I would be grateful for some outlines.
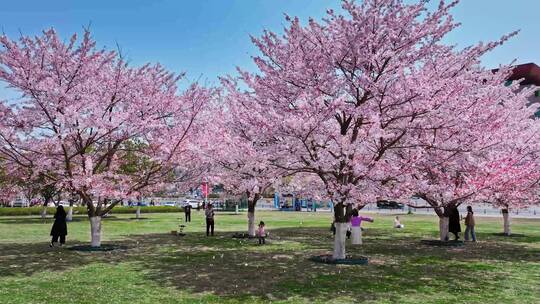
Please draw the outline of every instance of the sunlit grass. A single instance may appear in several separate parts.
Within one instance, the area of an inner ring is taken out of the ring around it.
[[[498,218],[477,218],[478,243],[455,248],[443,248],[420,245],[420,239],[437,237],[437,220],[435,216],[406,215],[400,216],[407,229],[397,230],[392,228],[392,216],[374,215],[375,223],[366,223],[363,246],[348,246],[348,253],[370,257],[368,266],[338,266],[313,263],[306,259],[312,255],[331,252],[330,213],[257,212],[257,220],[264,220],[271,234],[267,245],[259,246],[256,240],[231,238],[234,231],[246,231],[246,214],[218,213],[216,217],[216,237],[206,237],[202,212],[193,212],[193,222],[187,225],[185,237],[173,236],[169,231],[177,229],[182,214],[144,214],[144,220],[129,219],[134,215],[120,215],[103,221],[104,242],[126,245],[127,250],[89,253],[47,247],[52,220],[43,221],[36,217],[0,217],[0,303],[238,303],[242,302],[309,303],[353,303],[363,301],[367,303],[535,303],[540,295],[540,221],[513,219],[513,231],[524,236],[510,238],[493,235],[502,230],[502,220]],[[68,245],[88,243],[89,239],[89,223],[83,216],[69,224]]]

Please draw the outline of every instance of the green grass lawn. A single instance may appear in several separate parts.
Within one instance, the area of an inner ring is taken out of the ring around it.
[[[37,217],[0,217],[0,303],[267,303],[444,303],[538,303],[540,296],[540,220],[513,219],[512,231],[524,235],[517,237],[505,237],[493,235],[502,230],[502,218],[477,218],[477,236],[480,242],[454,248],[434,247],[420,244],[421,239],[437,238],[437,216],[401,215],[405,230],[392,229],[392,216],[374,215],[376,222],[365,224],[364,245],[347,247],[348,253],[370,257],[369,264],[354,266],[317,264],[306,259],[312,255],[331,252],[330,213],[257,212],[257,220],[264,220],[271,235],[268,245],[258,246],[256,240],[240,240],[231,238],[232,232],[246,230],[246,214],[218,213],[216,219],[216,236],[208,238],[204,235],[202,212],[194,211],[185,237],[173,236],[169,231],[177,229],[181,213],[143,214],[145,220],[133,220],[131,214],[119,214],[103,221],[104,243],[122,244],[128,249],[109,252],[80,252],[47,246],[52,219],[42,220]],[[68,224],[68,245],[89,243],[89,223],[85,217],[76,217],[74,222]]]

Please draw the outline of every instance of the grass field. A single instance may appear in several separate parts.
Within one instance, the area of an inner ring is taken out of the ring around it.
[[[145,220],[132,220],[133,215],[125,214],[103,220],[104,243],[122,244],[128,249],[109,252],[80,252],[47,246],[52,219],[44,221],[36,217],[0,217],[0,303],[267,303],[503,303],[538,303],[540,296],[540,220],[513,219],[513,231],[524,235],[517,237],[505,237],[493,235],[502,229],[502,218],[477,218],[477,243],[466,243],[464,247],[449,248],[433,247],[420,244],[421,239],[436,238],[437,218],[433,216],[406,215],[401,217],[405,230],[392,229],[392,216],[375,215],[375,222],[365,224],[364,245],[347,247],[349,253],[370,257],[369,265],[355,266],[317,264],[307,260],[308,256],[329,252],[331,248],[330,213],[258,212],[256,220],[264,220],[271,235],[268,245],[258,246],[255,240],[231,239],[232,231],[245,231],[246,215],[218,213],[216,219],[216,236],[208,238],[204,235],[202,212],[194,211],[185,237],[176,237],[169,233],[178,226],[180,214],[144,214]],[[68,246],[89,242],[89,224],[86,218],[78,217],[69,225]]]

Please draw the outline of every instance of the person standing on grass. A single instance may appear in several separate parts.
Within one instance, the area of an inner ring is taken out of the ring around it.
[[[356,208],[352,210],[352,216],[350,220],[352,237],[352,241],[351,241],[353,245],[357,245],[362,244],[362,234],[361,225],[362,221],[374,222],[373,221],[373,219],[368,217],[364,217],[360,215],[359,216],[358,208],[357,210]]]
[[[185,219],[186,224],[187,222],[191,222],[191,210],[192,208],[190,204],[189,203],[184,207]]]
[[[53,247],[54,243],[58,242],[59,237],[60,239],[60,246],[65,245],[65,238],[67,234],[66,213],[62,205],[59,205],[54,216],[55,220],[50,233],[52,237],[51,242],[48,246]]]
[[[214,236],[214,212],[212,204],[208,204],[206,207],[205,211],[206,225],[206,232],[207,236],[212,235],[210,236]]]
[[[476,242],[476,238],[475,231],[474,229],[475,225],[474,213],[471,206],[467,206],[467,215],[465,219],[465,223],[466,227],[465,232],[465,241],[469,241],[469,233],[472,238],[472,242]]]
[[[260,246],[261,244],[265,244],[265,239],[267,236],[267,234],[265,230],[265,223],[262,221],[261,220],[257,231],[257,233]]]
[[[453,233],[455,236],[455,241],[459,240],[459,234],[461,231],[460,221],[460,217],[459,212],[457,206],[453,205],[454,206],[448,206],[449,228],[449,232]]]

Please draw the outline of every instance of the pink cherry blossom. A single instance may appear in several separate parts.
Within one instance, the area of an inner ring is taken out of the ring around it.
[[[443,0],[435,10],[427,9],[425,0],[411,5],[397,0],[367,0],[361,2],[343,1],[344,16],[331,11],[321,23],[312,19],[304,26],[298,18],[287,17],[288,24],[282,36],[267,30],[261,37],[251,38],[262,54],[254,59],[259,70],[256,74],[241,70],[238,79],[227,78],[224,84],[228,98],[240,108],[245,122],[241,131],[249,136],[253,146],[260,147],[267,163],[288,173],[315,176],[321,183],[305,182],[305,186],[323,186],[327,196],[335,202],[352,202],[364,205],[380,198],[407,199],[416,194],[426,196],[433,203],[431,207],[441,208],[447,204],[495,196],[495,189],[504,193],[509,189],[502,185],[518,178],[505,176],[517,170],[519,178],[530,179],[531,168],[538,165],[537,158],[529,157],[521,162],[501,164],[503,160],[530,153],[507,148],[530,145],[534,140],[524,134],[534,134],[538,124],[531,120],[532,109],[527,107],[527,99],[533,89],[517,90],[517,86],[503,86],[510,68],[502,65],[496,73],[480,66],[480,57],[518,33],[513,32],[494,42],[459,49],[443,44],[442,39],[457,26],[450,13],[457,1],[448,4]]]
[[[192,175],[176,173],[189,171],[180,169],[194,160],[195,153],[192,144],[198,137],[197,133],[204,129],[199,114],[216,92],[193,84],[181,92],[176,84],[182,75],[175,75],[158,64],[131,68],[117,53],[98,49],[89,32],[85,32],[81,39],[74,34],[66,44],[52,28],[37,37],[22,37],[17,41],[5,36],[0,37],[0,79],[20,94],[20,100],[15,103],[1,102],[0,107],[0,160],[15,171],[31,172],[29,177],[42,177],[50,184],[81,197],[88,209],[89,216],[100,216],[108,212],[122,199],[137,196],[166,182],[174,183],[179,176],[185,180]],[[113,202],[105,206],[104,201]]]

